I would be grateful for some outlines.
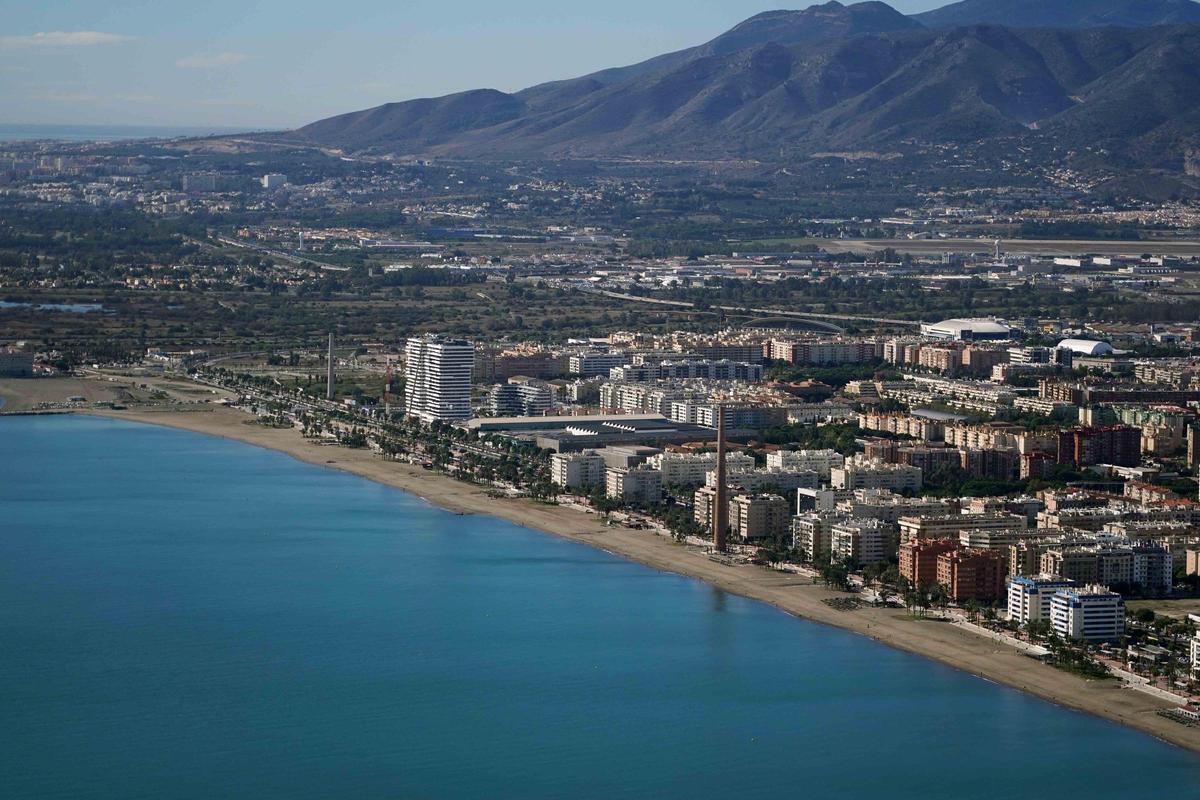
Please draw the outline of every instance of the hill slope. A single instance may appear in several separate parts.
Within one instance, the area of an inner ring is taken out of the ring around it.
[[[1132,27],[1200,23],[1200,5],[1192,0],[964,0],[912,17],[926,27],[941,28],[981,24],[1014,25],[1034,27],[1084,28],[1110,25]]]
[[[1069,147],[1102,146],[1134,164],[1176,169],[1200,146],[1200,26],[1013,29],[985,24],[936,30],[921,27],[881,3],[826,4],[798,12],[773,12],[754,17],[703,46],[572,80],[539,85],[515,94],[484,90],[389,105],[319,121],[294,133],[304,140],[346,150],[489,158],[630,157],[787,159],[826,149],[888,149],[906,141],[965,143],[999,137],[1021,140],[1044,136]],[[1080,4],[1099,9],[1099,0],[1081,0]]]

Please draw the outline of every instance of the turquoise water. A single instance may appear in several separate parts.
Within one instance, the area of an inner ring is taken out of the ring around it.
[[[1111,798],[1196,797],[1200,759],[1140,734],[1057,707],[844,632],[793,619],[772,608],[493,519],[453,516],[396,491],[231,441],[95,418],[0,418],[0,796],[7,798],[216,798],[664,797]]]

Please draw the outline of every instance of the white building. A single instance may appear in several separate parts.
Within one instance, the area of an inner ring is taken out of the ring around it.
[[[543,416],[553,405],[553,391],[547,383],[530,381],[521,383],[504,383],[493,386],[488,395],[488,409],[493,416],[507,417],[520,416]]]
[[[1081,640],[1091,642],[1118,641],[1125,632],[1125,604],[1120,594],[1110,591],[1107,587],[1095,584],[1079,587],[1058,589],[1051,599],[1051,623],[1055,632],[1064,639]]]
[[[738,487],[745,492],[756,493],[769,489],[783,491],[805,488],[817,488],[820,484],[819,475],[813,471],[731,470],[727,474],[728,485]],[[706,474],[705,484],[709,486],[716,486],[716,472],[715,468]]]
[[[829,481],[831,469],[844,466],[845,457],[833,450],[800,450],[798,451],[778,451],[767,454],[767,469],[775,471],[814,471],[818,473],[822,480]]]
[[[648,458],[648,465],[662,473],[663,484],[669,486],[698,486],[704,484],[708,473],[716,469],[716,452],[696,453],[686,453],[667,451]],[[755,466],[755,459],[746,453],[732,452],[726,454],[726,469],[739,471],[752,470]]]
[[[834,558],[845,560],[851,559],[860,566],[886,561],[897,553],[898,547],[898,535],[895,525],[874,519],[848,519],[834,525],[831,531],[831,550]]]
[[[613,353],[592,351],[569,356],[568,368],[571,373],[581,377],[608,376],[612,368],[624,366],[629,363],[630,357],[623,352]]]
[[[830,482],[834,488],[847,489],[887,489],[897,492],[908,490],[919,491],[922,486],[922,470],[918,467],[908,465],[887,463],[875,460],[861,459],[856,457],[847,461],[843,467],[830,469]]]
[[[554,484],[573,490],[588,490],[605,482],[605,461],[594,449],[572,453],[554,453],[551,458],[552,480]]]
[[[921,335],[935,339],[966,341],[991,340],[1003,340],[1011,338],[1011,327],[993,318],[974,319],[951,319],[931,324],[922,324]]]
[[[805,560],[811,563],[822,561],[830,556],[832,547],[832,532],[835,525],[846,520],[845,515],[828,512],[810,512],[793,517],[791,525],[792,529],[792,547],[801,551]]]
[[[1051,613],[1051,599],[1058,590],[1074,586],[1074,581],[1054,576],[1041,575],[1034,577],[1025,577],[1019,576],[1010,578],[1008,584],[1008,599],[1007,606],[1009,619],[1023,626],[1035,621],[1044,619],[1049,620]]]
[[[283,174],[272,173],[263,175],[261,182],[262,187],[269,190],[279,188],[288,184],[288,180],[287,176]]]
[[[629,502],[660,503],[662,498],[662,473],[644,466],[630,467],[609,468],[606,472],[606,494],[609,498]]]
[[[729,523],[732,530],[745,541],[776,536],[782,536],[788,532],[790,517],[790,505],[784,497],[772,494],[760,494],[758,495],[737,495],[729,502]]]
[[[436,335],[409,338],[406,345],[406,414],[427,422],[467,420],[471,418],[471,390],[475,351],[472,343],[466,340]]]
[[[1193,625],[1197,626],[1197,632],[1190,641],[1190,652],[1191,672],[1193,679],[1200,679],[1200,615],[1194,614],[1188,614],[1188,619]]]

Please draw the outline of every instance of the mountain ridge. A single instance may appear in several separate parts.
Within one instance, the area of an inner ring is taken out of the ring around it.
[[[877,1],[851,5],[829,2],[798,11],[776,11],[755,15],[705,44],[577,78],[540,84],[511,94],[489,89],[388,104],[319,121],[292,132],[294,138],[346,151],[481,158],[720,157],[779,159],[835,148],[892,147],[903,141],[968,142],[997,137],[1061,136],[1085,146],[1124,136],[1108,145],[1139,164],[1177,168],[1199,147],[1200,77],[1200,25],[1127,27],[1076,25],[1053,28],[1011,28],[997,25],[927,26]],[[1173,6],[1191,0],[1075,0],[1077,12]],[[988,0],[995,5],[1018,5],[1028,0]],[[948,7],[976,6],[975,0]]]

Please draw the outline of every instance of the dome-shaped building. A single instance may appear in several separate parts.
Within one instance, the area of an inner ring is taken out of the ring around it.
[[[1058,349],[1063,349],[1068,350],[1077,355],[1090,356],[1103,356],[1113,354],[1114,350],[1112,346],[1106,342],[1089,340],[1075,339],[1065,339],[1057,345]]]

